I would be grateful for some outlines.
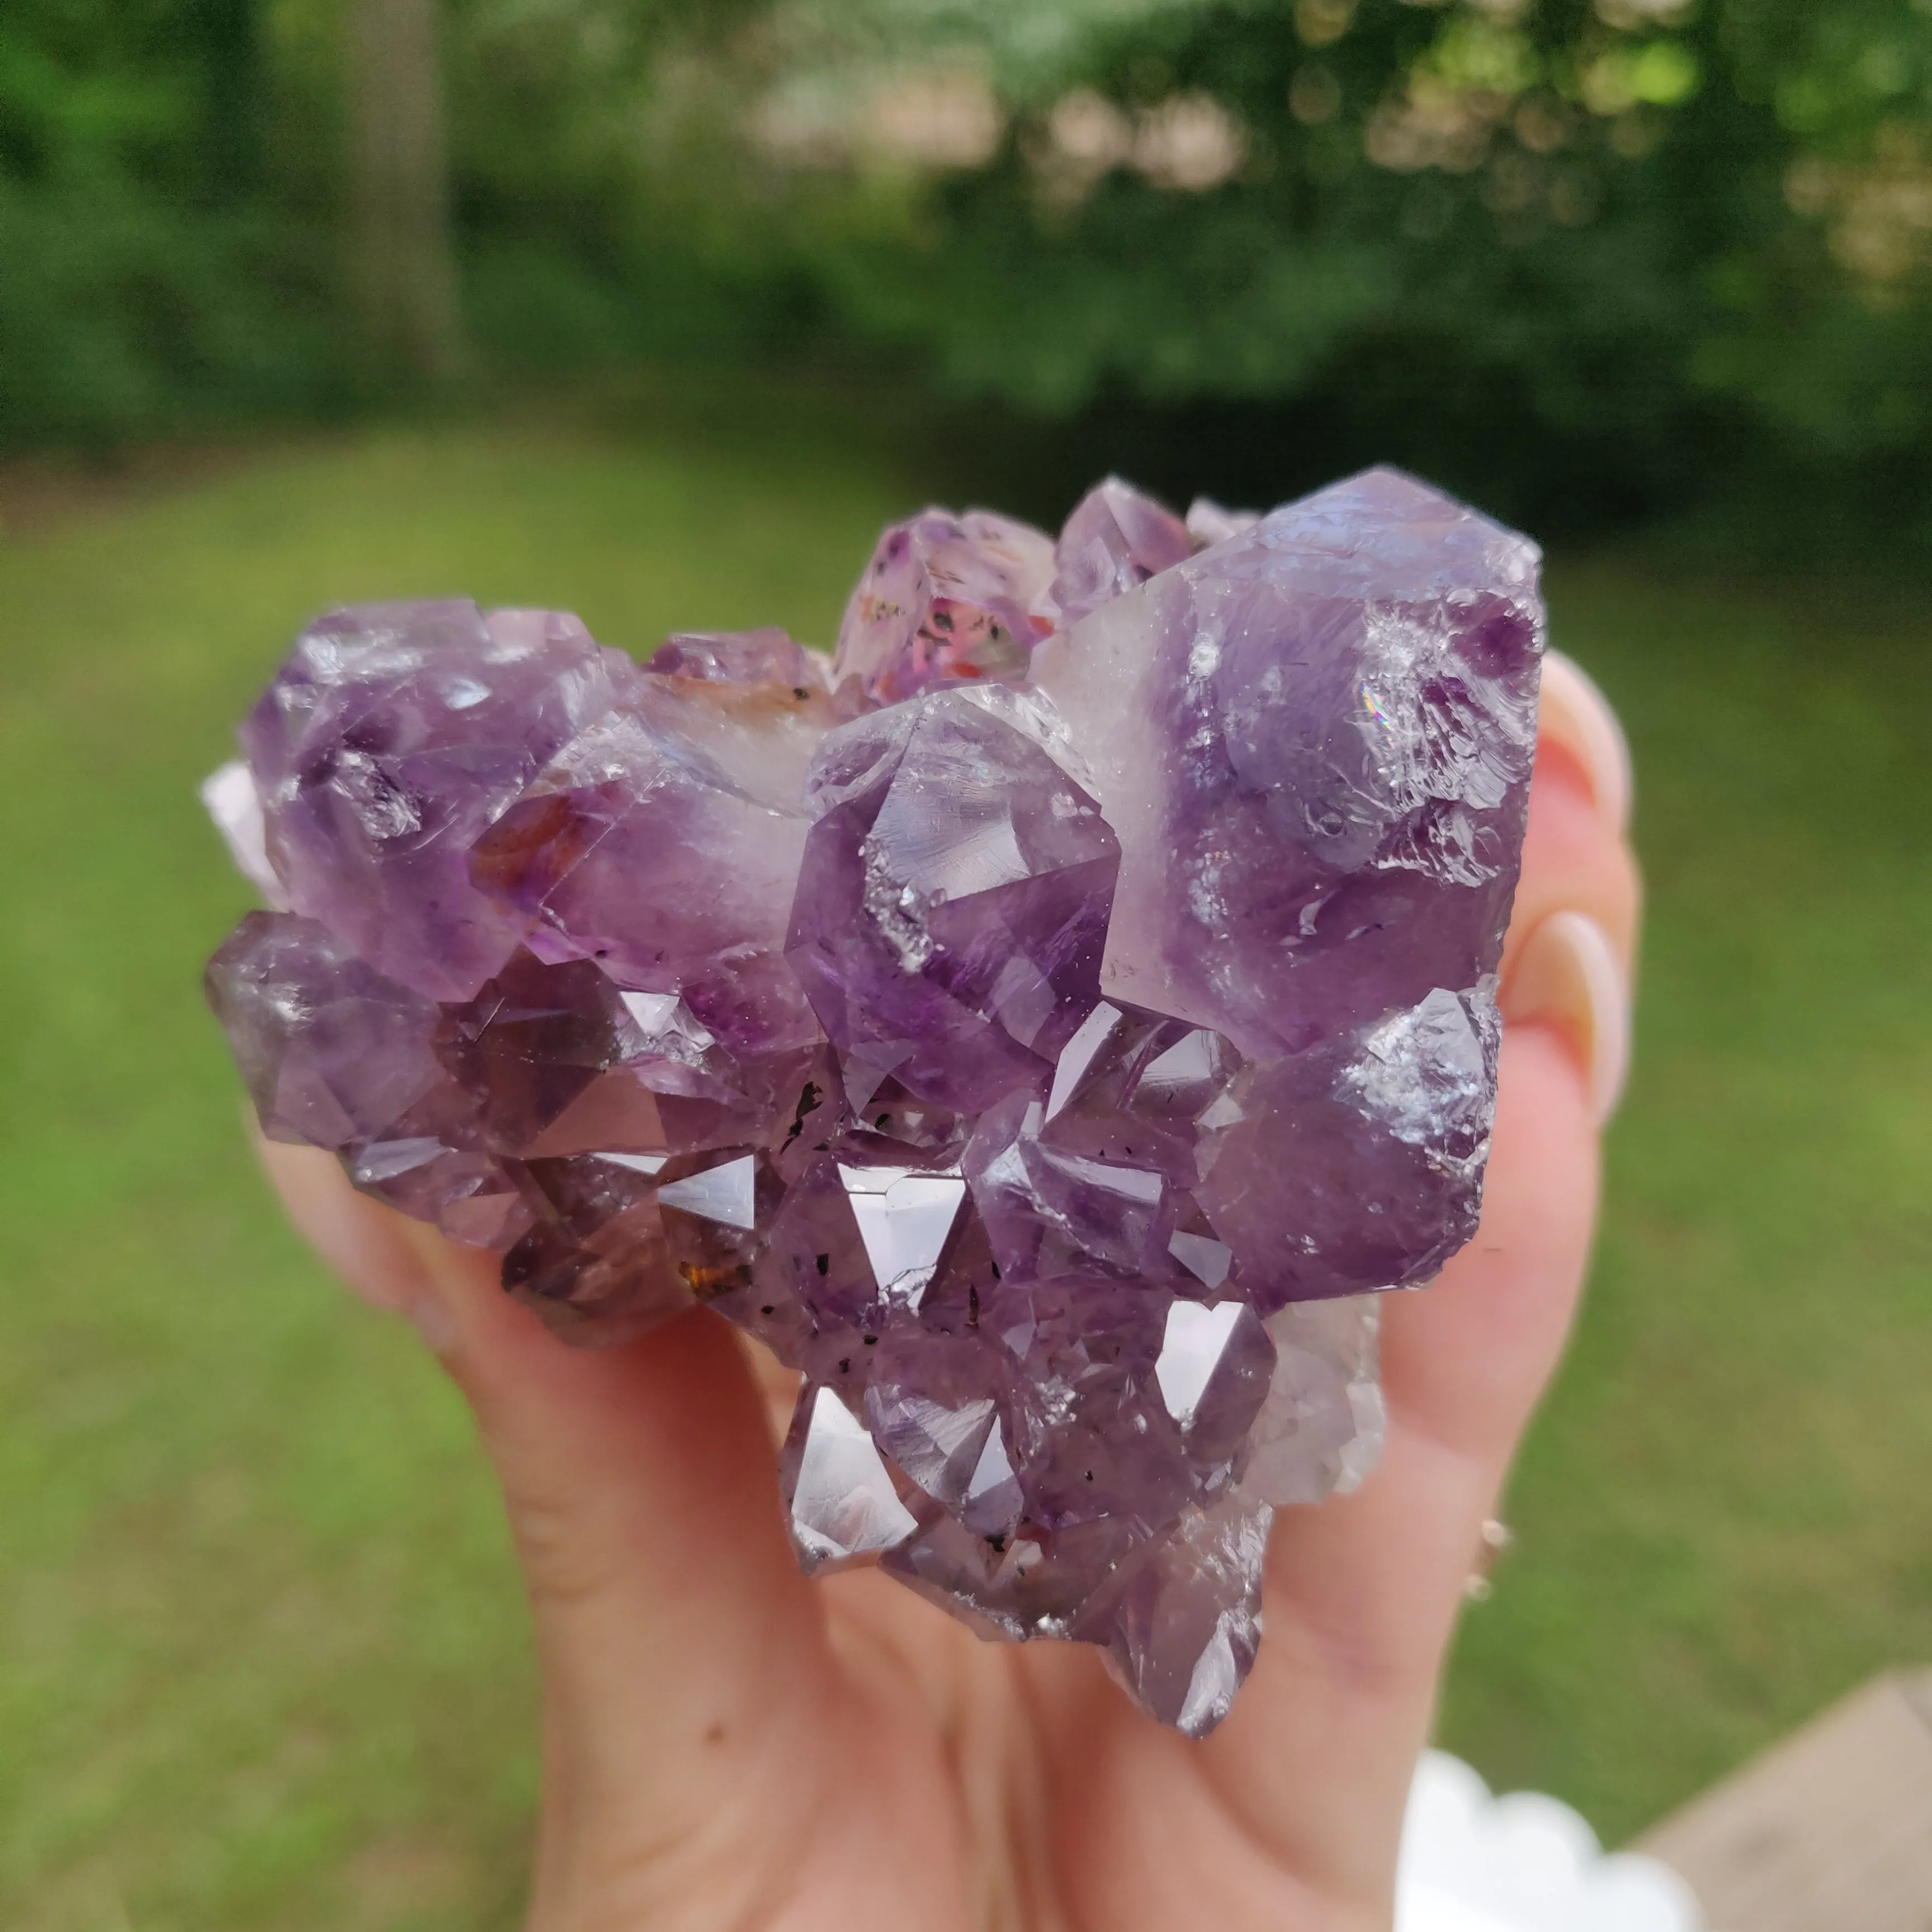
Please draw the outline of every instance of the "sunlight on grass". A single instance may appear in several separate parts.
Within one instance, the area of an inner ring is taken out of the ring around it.
[[[0,705],[10,906],[0,966],[7,1013],[0,1222],[9,1232],[0,1408],[0,1921],[20,1932],[447,1932],[516,1923],[535,1772],[524,1623],[496,1515],[457,1406],[405,1334],[338,1296],[275,1222],[241,1148],[236,1084],[196,992],[200,962],[247,902],[196,808],[193,787],[302,616],[328,601],[450,593],[577,608],[603,640],[638,650],[676,627],[781,623],[824,642],[878,523],[940,482],[805,441],[771,450],[456,432],[392,435],[274,460],[164,501],[116,509],[0,544],[8,678]],[[1932,1620],[1932,786],[1922,742],[1932,674],[1901,616],[1593,565],[1555,573],[1558,635],[1608,686],[1631,724],[1654,904],[1636,1079],[1612,1150],[1610,1210],[1590,1312],[1510,1502],[1521,1543],[1465,1633],[1444,1734],[1495,1780],[1552,1788],[1620,1836],[1876,1666],[1924,1659]]]

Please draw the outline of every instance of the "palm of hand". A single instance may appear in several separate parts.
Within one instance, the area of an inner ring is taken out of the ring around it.
[[[270,1169],[298,1226],[366,1298],[415,1316],[470,1399],[500,1480],[532,1599],[542,1672],[544,1791],[530,1932],[868,1932],[916,1925],[925,1932],[1135,1932],[1211,1925],[1222,1932],[1364,1932],[1388,1924],[1402,1811],[1470,1564],[1522,1428],[1559,1353],[1582,1274],[1594,1208],[1597,1118],[1604,1100],[1586,1021],[1521,988],[1550,981],[1527,943],[1556,912],[1585,911],[1627,960],[1634,921],[1635,877],[1616,822],[1574,759],[1540,762],[1504,986],[1508,1026],[1485,1214],[1478,1236],[1426,1294],[1390,1298],[1382,1352],[1391,1426],[1381,1468],[1355,1496],[1278,1514],[1270,1546],[1262,1654],[1228,1720],[1197,1744],[1132,1708],[1084,1646],[988,1646],[884,1576],[868,1571],[808,1582],[796,1570],[778,1510],[772,1414],[789,1410],[790,1380],[706,1313],[694,1314],[619,1351],[567,1351],[494,1288],[493,1258],[454,1248],[350,1192],[332,1161],[305,1149],[268,1148]]]

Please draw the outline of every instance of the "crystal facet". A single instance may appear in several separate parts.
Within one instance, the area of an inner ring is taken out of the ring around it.
[[[1051,592],[1062,625],[1071,624],[1110,600],[1188,556],[1194,547],[1187,525],[1162,505],[1112,476],[1092,489],[1070,516],[1055,548],[1056,575]]]
[[[242,727],[242,738],[264,812],[266,853],[294,909],[326,924],[377,970],[437,998],[466,998],[506,958],[522,935],[521,920],[470,886],[469,848],[561,746],[640,681],[629,659],[599,649],[574,616],[528,610],[482,614],[472,603],[376,605],[333,612],[309,626]]]
[[[1056,570],[1052,540],[1028,525],[982,510],[958,516],[934,508],[885,531],[846,608],[834,661],[835,681],[856,676],[873,700],[889,704],[946,684],[1024,674],[1030,651],[1054,626],[1051,588]]]
[[[873,1560],[989,1637],[1086,1641],[1147,1711],[1195,1736],[1224,1718],[1256,1654],[1270,1516],[1364,1480],[1382,1442],[1377,1292],[1426,1280],[1475,1227],[1500,1046],[1494,979],[1521,853],[1543,632],[1534,547],[1409,478],[1378,470],[1257,518],[1198,500],[1184,519],[1114,478],[1082,500],[1057,539],[990,513],[928,511],[886,532],[851,598],[831,667],[779,630],[677,634],[639,668],[562,614],[406,604],[333,612],[305,630],[203,794],[238,862],[266,897],[209,963],[207,986],[267,1134],[331,1150],[362,1190],[502,1257],[503,1286],[572,1342],[608,1342],[704,1305],[742,1326],[802,1376],[780,1472],[791,1534],[808,1570]]]

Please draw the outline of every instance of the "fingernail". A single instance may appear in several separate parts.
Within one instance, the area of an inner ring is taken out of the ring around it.
[[[1531,933],[1514,962],[1501,1004],[1508,1022],[1553,1024],[1568,1034],[1585,1069],[1588,1096],[1593,1119],[1600,1126],[1611,1117],[1619,1100],[1628,1072],[1631,1038],[1628,1001],[1620,963],[1605,932],[1595,921],[1580,912],[1568,910],[1550,915]]]
[[[1545,652],[1541,677],[1540,730],[1543,737],[1564,748],[1583,767],[1598,812],[1611,830],[1620,836],[1628,828],[1634,790],[1628,742],[1614,710],[1598,686],[1572,659],[1554,649]]]

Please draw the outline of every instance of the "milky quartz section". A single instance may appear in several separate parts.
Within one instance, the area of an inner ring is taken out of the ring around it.
[[[1542,632],[1534,547],[1410,478],[1375,470],[1260,518],[1198,501],[1186,519],[1112,477],[1082,500],[1057,539],[987,513],[928,512],[886,532],[850,605],[832,668],[779,629],[676,634],[638,668],[563,614],[429,603],[336,611],[304,631],[204,796],[235,856],[266,898],[210,962],[206,985],[267,1134],[334,1153],[358,1188],[464,1242],[501,1251],[503,1287],[573,1344],[609,1344],[702,1306],[739,1325],[800,1376],[778,1480],[799,1560],[814,1572],[873,1562],[989,1639],[1088,1642],[1142,1708],[1194,1736],[1222,1720],[1256,1654],[1270,1520],[1364,1480],[1386,1426],[1376,1364],[1381,1291],[1424,1282],[1474,1229],[1493,1112],[1499,1036],[1493,979],[1521,850]]]
[[[1273,1505],[1311,1504],[1357,1488],[1372,1470],[1386,1434],[1387,1414],[1377,1372],[1380,1304],[1377,1296],[1366,1295],[1288,1304],[1266,1324],[1275,1350],[1275,1364],[1267,1395],[1250,1430],[1242,1486],[1250,1496]]]

